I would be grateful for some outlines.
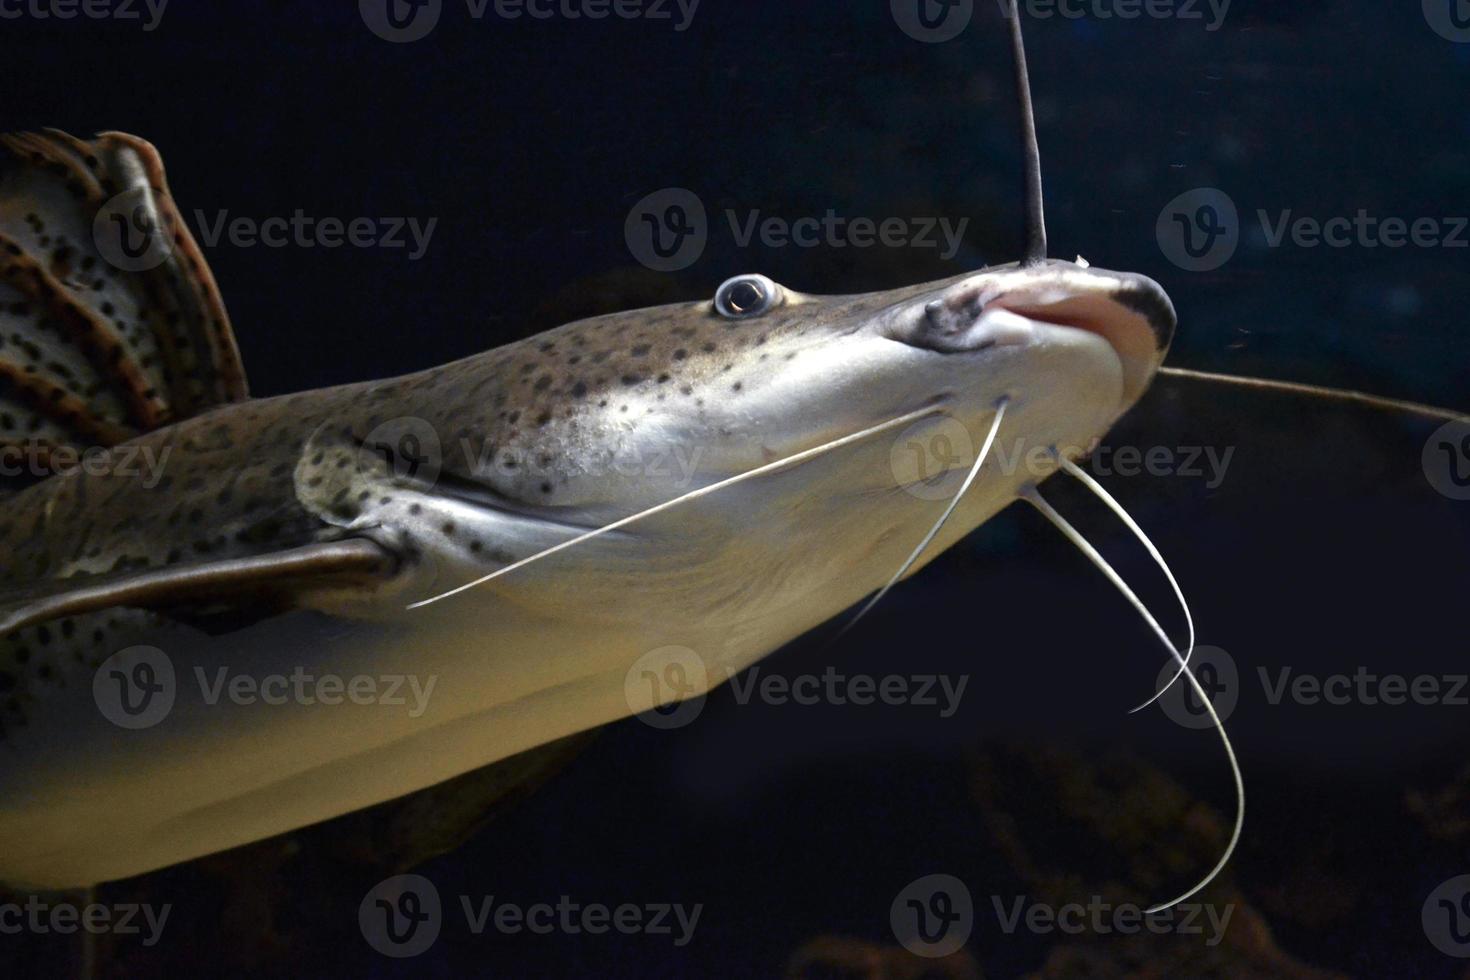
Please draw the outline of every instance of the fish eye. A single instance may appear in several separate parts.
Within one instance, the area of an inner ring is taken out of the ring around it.
[[[766,312],[778,303],[781,297],[780,287],[764,275],[751,274],[731,278],[721,285],[715,294],[714,305],[717,312],[730,319],[743,319],[758,316]]]

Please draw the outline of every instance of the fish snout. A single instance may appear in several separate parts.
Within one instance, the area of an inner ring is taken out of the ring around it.
[[[1171,344],[1177,324],[1174,306],[1158,283],[1144,275],[1095,269],[1083,264],[1052,260],[1030,266],[1011,266],[985,272],[948,284],[928,297],[894,310],[884,331],[891,339],[940,353],[959,354],[1035,344],[1067,342],[1068,331],[1091,333],[1105,340],[1122,365],[1125,404],[1132,404],[1148,385]]]

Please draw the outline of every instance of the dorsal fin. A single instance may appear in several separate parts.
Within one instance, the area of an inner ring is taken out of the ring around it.
[[[0,490],[42,478],[51,455],[117,443],[247,396],[246,381],[231,327],[211,272],[169,194],[159,153],[146,141],[121,133],[103,133],[89,143],[52,129],[41,133],[0,135],[0,454],[7,454]]]

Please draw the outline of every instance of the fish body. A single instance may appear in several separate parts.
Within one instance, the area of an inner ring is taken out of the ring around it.
[[[414,791],[576,732],[703,693],[884,585],[932,525],[1001,408],[1010,445],[1075,453],[1101,436],[1143,391],[1169,346],[1175,315],[1161,289],[1146,278],[1048,261],[990,269],[899,290],[845,297],[806,296],[754,275],[732,279],[710,300],[593,317],[442,367],[404,377],[259,400],[219,387],[209,371],[189,415],[114,443],[84,467],[12,492],[0,520],[0,725],[0,881],[65,888],[129,876],[290,830]],[[1033,454],[1031,465],[984,468],[915,570],[1056,468]],[[725,481],[736,481],[447,598],[427,601],[602,527]],[[153,184],[157,222],[166,222],[166,188]]]

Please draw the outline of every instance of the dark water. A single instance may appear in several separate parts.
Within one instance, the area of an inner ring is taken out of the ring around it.
[[[808,638],[762,665],[774,674],[969,675],[970,685],[953,717],[925,707],[742,705],[725,689],[693,726],[668,734],[631,721],[611,728],[559,778],[452,853],[422,865],[456,918],[459,894],[518,902],[703,904],[692,942],[652,935],[471,935],[460,917],[423,956],[381,958],[357,934],[356,903],[313,905],[310,896],[353,892],[355,880],[292,880],[272,893],[272,923],[230,920],[179,890],[180,922],[156,951],[126,951],[127,972],[264,970],[346,976],[778,976],[801,945],[824,934],[895,950],[889,907],[910,880],[941,872],[965,881],[977,908],[966,956],[990,977],[1124,975],[1129,968],[1192,975],[1464,976],[1464,963],[1435,947],[1422,919],[1431,891],[1470,868],[1465,704],[1272,703],[1261,677],[1369,673],[1437,677],[1446,694],[1469,668],[1470,504],[1435,492],[1420,459],[1436,425],[1352,408],[1162,381],[1112,435],[1112,445],[1234,451],[1225,477],[1114,475],[1104,480],[1155,537],[1190,594],[1202,640],[1234,658],[1239,702],[1230,719],[1252,796],[1245,837],[1218,901],[1240,904],[1221,960],[1177,940],[1002,929],[992,901],[1154,900],[1212,860],[1214,836],[1191,844],[1185,818],[1214,828],[1231,803],[1217,741],[1154,712],[1123,716],[1149,689],[1160,659],[1127,607],[1039,518],[1009,511],[902,588],[835,652]],[[134,131],[159,145],[186,215],[437,218],[424,255],[393,248],[207,247],[258,395],[392,375],[449,361],[598,309],[707,296],[727,275],[756,270],[809,293],[867,292],[1015,259],[1022,243],[1015,116],[1002,23],[987,0],[957,39],[932,45],[905,35],[885,2],[700,2],[686,31],[671,20],[472,19],[461,0],[446,0],[438,27],[412,44],[380,41],[350,3],[176,3],[152,32],[124,21],[4,19],[4,127]],[[1054,255],[1147,273],[1166,286],[1181,315],[1172,364],[1335,385],[1470,408],[1465,288],[1470,285],[1470,31],[1446,38],[1465,3],[1237,3],[1201,18],[1027,18]],[[741,246],[718,217],[699,261],[666,277],[639,269],[623,233],[630,207],[666,186],[691,189],[712,213],[969,219],[960,249]],[[1172,263],[1155,227],[1173,198],[1208,186],[1236,205],[1239,248],[1219,268],[1196,272]],[[1356,227],[1335,245],[1270,240],[1282,218],[1353,219],[1433,219],[1420,241],[1393,247]],[[1065,486],[1053,494],[1127,574],[1150,582],[1146,560],[1097,505]],[[1152,786],[1165,786],[1208,807],[1155,826]],[[1186,854],[1162,881],[1133,874],[1170,853]],[[1429,913],[1464,930],[1470,917],[1453,907]],[[1248,908],[1270,935],[1242,927]],[[1162,587],[1144,596],[1169,610]]]

